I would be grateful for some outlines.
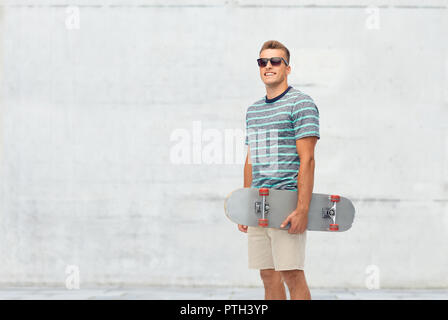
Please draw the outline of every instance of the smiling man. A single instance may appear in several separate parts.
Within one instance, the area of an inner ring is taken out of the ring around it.
[[[287,78],[291,71],[289,50],[280,42],[271,40],[264,43],[257,60],[261,79],[265,85],[267,95],[248,107],[246,115],[246,143],[248,151],[244,168],[244,188],[271,188],[285,190],[294,190],[298,192],[297,208],[283,221],[283,226],[290,224],[289,230],[238,225],[239,230],[248,233],[249,268],[258,269],[265,288],[265,299],[286,299],[285,282],[288,287],[291,299],[311,299],[304,273],[306,230],[308,219],[308,211],[313,189],[315,164],[314,151],[319,135],[319,111],[311,97],[297,89],[288,85]]]

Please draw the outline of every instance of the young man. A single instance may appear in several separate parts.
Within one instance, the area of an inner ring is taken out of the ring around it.
[[[315,145],[320,138],[319,129],[319,111],[311,97],[288,85],[287,78],[291,71],[289,64],[290,56],[289,50],[278,41],[266,41],[260,51],[258,62],[261,79],[266,86],[266,96],[256,102],[247,109],[246,118],[246,142],[248,149],[244,171],[244,187],[259,188],[263,187],[286,190],[296,190],[298,194],[297,208],[283,221],[283,226],[290,224],[289,230],[238,225],[239,230],[248,233],[249,268],[258,269],[265,288],[265,299],[286,299],[285,282],[289,290],[291,299],[311,299],[304,273],[304,266],[306,235],[308,212],[313,190],[315,165],[314,154]]]

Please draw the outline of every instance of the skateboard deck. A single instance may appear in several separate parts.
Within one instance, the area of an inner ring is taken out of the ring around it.
[[[226,198],[224,202],[225,215],[233,222],[239,224],[249,226],[257,226],[284,229],[289,229],[289,223],[285,228],[280,228],[281,223],[293,212],[297,205],[297,191],[282,190],[262,188],[240,188],[230,193]],[[325,231],[342,232],[350,229],[354,220],[355,210],[353,203],[347,198],[337,195],[333,195],[313,193],[309,208],[307,230],[314,231]]]

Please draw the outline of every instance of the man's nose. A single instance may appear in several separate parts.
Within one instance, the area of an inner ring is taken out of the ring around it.
[[[266,66],[265,65],[265,70],[269,70],[273,68],[272,64],[270,64],[269,60]]]

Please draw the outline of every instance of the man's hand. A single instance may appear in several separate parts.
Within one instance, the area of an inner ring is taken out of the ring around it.
[[[293,234],[302,233],[306,230],[308,222],[308,210],[302,209],[303,210],[297,209],[295,209],[283,222],[280,227],[283,228],[289,223],[290,223],[290,227],[288,231],[288,233]]]
[[[248,226],[238,224],[238,227],[239,231],[246,233],[247,233]]]

